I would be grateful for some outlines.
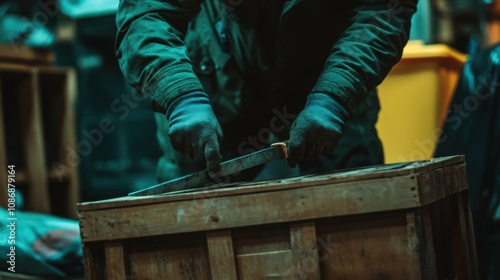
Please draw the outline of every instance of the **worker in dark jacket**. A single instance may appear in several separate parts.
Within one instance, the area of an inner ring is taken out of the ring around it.
[[[216,177],[219,170],[221,158],[229,158],[257,150],[276,140],[290,139],[288,164],[303,173],[383,163],[383,152],[375,128],[379,107],[375,89],[399,60],[409,36],[411,18],[416,9],[416,0],[350,0],[346,1],[314,0],[121,0],[117,16],[118,33],[116,43],[116,52],[120,66],[128,82],[140,92],[153,110],[160,113],[157,119],[160,143],[165,153],[159,164],[159,180],[174,178],[206,165],[212,177]],[[249,172],[246,179],[257,176],[257,171]],[[197,167],[194,160],[203,164]]]

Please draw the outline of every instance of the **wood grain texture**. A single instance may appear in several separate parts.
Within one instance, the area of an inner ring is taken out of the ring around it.
[[[467,188],[464,165],[459,164],[445,168],[440,168],[418,176],[403,176],[386,179],[376,179],[288,189],[284,189],[246,194],[181,201],[133,206],[126,208],[113,208],[105,210],[81,211],[82,237],[90,242],[110,238],[124,238],[205,230],[222,229],[239,226],[248,226],[260,224],[293,221],[345,215],[412,208],[422,206]],[[147,221],[137,212],[148,216]],[[132,225],[133,231],[127,231]]]
[[[470,207],[468,191],[460,193],[462,194],[456,197],[462,198],[462,203],[464,210],[465,220],[468,239],[467,245],[469,250],[471,259],[470,264],[473,278],[470,279],[479,279],[479,275],[477,255],[476,248],[474,231],[473,224],[472,215]]]
[[[82,245],[83,260],[85,279],[90,280],[107,280],[107,272],[106,267],[113,264],[107,264],[106,260],[105,243],[99,242],[95,243],[87,243]],[[116,243],[116,241],[110,241],[110,243]]]
[[[414,211],[407,211],[406,214],[407,241],[407,251],[406,255],[408,259],[407,262],[409,264],[407,268],[407,272],[408,278],[404,279],[410,279],[414,280],[423,279],[421,271],[422,266],[420,256],[419,254],[421,249],[420,247],[422,244],[422,236],[420,232],[421,226],[421,218],[418,212]]]
[[[425,207],[418,211],[419,212],[421,221],[419,226],[417,226],[417,232],[420,236],[420,253],[421,273],[422,279],[438,279],[436,264],[435,246],[434,241],[432,230],[432,223],[428,207]]]
[[[206,247],[205,234],[191,233],[190,234],[170,236],[161,236],[138,240],[130,240],[127,244],[127,251],[130,264],[130,273],[129,278],[136,280],[161,279],[206,280],[211,280],[207,248]]]
[[[238,280],[272,279],[275,280],[294,279],[292,276],[293,272],[292,263],[292,254],[290,250],[286,250],[280,251],[246,254],[237,256],[238,272]]]
[[[469,247],[471,243],[466,209],[469,204],[460,204],[465,198],[467,186],[464,163],[459,160],[449,166],[438,160],[435,168],[414,166],[426,172],[373,179],[357,180],[359,173],[352,170],[349,181],[339,182],[332,174],[320,176],[333,176],[332,182],[310,179],[320,185],[309,185],[309,178],[297,178],[279,182],[275,189],[265,183],[261,190],[259,183],[249,186],[254,192],[235,190],[182,200],[188,196],[133,199],[130,206],[123,201],[107,201],[104,207],[84,205],[85,210],[79,209],[82,240],[84,244],[107,244],[119,240],[126,245],[127,272],[132,279],[340,279],[350,280],[411,279],[473,279],[474,267],[468,267],[473,253]]]
[[[207,244],[209,260],[211,271],[211,275],[212,279],[219,279],[236,280],[237,278],[235,259],[232,240],[231,231],[227,230],[221,231],[212,231],[206,233],[207,239]]]
[[[465,261],[462,251],[460,237],[461,234],[456,204],[456,195],[448,197],[436,203],[429,205],[429,210],[432,224],[436,261],[436,266],[438,275],[438,279],[459,279],[457,280],[467,279],[466,273],[467,267],[471,265]]]
[[[456,194],[456,202],[458,218],[458,222],[460,229],[460,245],[462,252],[463,262],[469,265],[465,265],[465,273],[466,279],[478,279],[478,267],[476,254],[475,250],[475,246],[474,237],[472,229],[469,205],[468,199],[467,192]]]
[[[83,241],[92,241],[139,237],[197,231],[210,230],[311,219],[410,208],[419,206],[415,177],[400,177],[397,184],[389,184],[383,179],[378,179],[340,184],[318,186],[287,190],[280,190],[272,192],[255,193],[237,196],[217,197],[209,199],[179,201],[166,204],[154,204],[104,210],[88,211],[80,211],[80,221]]]
[[[271,225],[262,225],[249,227],[239,228],[232,230],[234,252],[237,260],[237,269],[239,280],[242,276],[246,279],[266,279],[287,279],[293,276],[293,269],[291,265],[285,267],[292,258],[290,239],[290,229],[288,224],[273,224]],[[277,267],[279,263],[284,261],[287,263],[281,267]]]
[[[97,276],[94,271],[94,268],[96,264],[93,262],[92,255],[92,251],[87,246],[83,246],[83,253],[84,271],[84,275],[86,279],[97,279]]]
[[[415,251],[409,244],[406,211],[396,211],[373,214],[332,218],[317,222],[318,240],[320,264],[322,273],[322,279],[358,280],[399,279],[417,279],[418,275],[413,274],[418,263],[413,263]]]
[[[111,280],[123,280],[127,278],[126,266],[126,262],[124,248],[122,242],[109,242],[105,244],[106,271],[106,279]]]
[[[321,279],[319,260],[317,245],[315,223],[313,222],[306,222],[304,223],[294,223],[290,224],[290,240],[292,256],[293,279],[302,279],[317,280]]]
[[[445,168],[440,168],[436,169],[417,177],[418,179],[418,189],[421,205],[427,205],[449,196],[465,190],[468,188],[467,176],[464,162],[456,165]]]
[[[241,255],[259,253],[291,250],[289,226],[286,224],[270,224],[268,225],[261,225],[249,227],[236,228],[231,230],[235,255]]]
[[[342,171],[319,175],[310,175],[287,179],[258,182],[238,183],[235,188],[234,184],[226,185],[223,184],[199,189],[185,193],[181,192],[156,196],[132,197],[124,197],[94,202],[85,202],[78,205],[79,211],[87,211],[120,207],[127,207],[137,205],[141,205],[172,202],[176,201],[197,200],[219,197],[230,195],[240,195],[259,192],[274,191],[285,189],[301,188],[311,186],[317,186],[375,179],[383,179],[389,184],[396,184],[399,177],[416,177],[436,169],[443,168],[464,163],[464,156],[454,156],[409,163],[401,168],[376,171],[377,167],[367,168],[348,171]]]
[[[19,107],[21,114],[22,140],[25,159],[26,171],[30,186],[27,196],[27,209],[38,212],[46,213],[50,213],[50,199],[48,185],[44,147],[44,142],[41,106],[40,104],[38,72],[34,70],[19,84],[18,94],[20,95],[19,102]]]

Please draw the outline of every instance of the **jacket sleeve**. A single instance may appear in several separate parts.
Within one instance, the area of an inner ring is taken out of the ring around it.
[[[373,0],[359,0],[351,2],[354,7],[349,26],[333,47],[330,55],[325,63],[325,67],[312,91],[331,94],[341,102],[352,114],[368,91],[379,85],[387,75],[392,67],[401,59],[402,51],[408,40],[412,17],[416,10],[416,0],[391,0],[387,1]]]
[[[199,11],[202,0],[121,0],[116,17],[118,31],[115,44],[115,52],[121,69],[128,83],[138,90],[154,111],[165,113],[167,104],[177,96],[192,91],[203,91],[203,87],[196,76],[191,62],[188,56],[186,47],[183,41],[190,21]]]

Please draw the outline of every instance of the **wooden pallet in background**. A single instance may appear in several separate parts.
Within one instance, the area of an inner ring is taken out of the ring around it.
[[[15,186],[25,197],[25,210],[58,215],[72,218],[76,218],[76,204],[79,200],[78,173],[78,168],[74,166],[70,169],[67,165],[67,147],[74,148],[76,144],[74,107],[76,95],[75,73],[72,69],[43,66],[32,66],[16,64],[0,63],[0,182],[6,186],[7,178],[7,165],[16,164]],[[7,198],[6,187],[2,187],[0,194],[0,205],[7,206]],[[59,164],[59,168],[53,168],[55,162]]]

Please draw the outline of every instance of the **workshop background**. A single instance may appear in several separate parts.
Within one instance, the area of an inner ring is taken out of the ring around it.
[[[114,52],[115,25],[114,16],[119,0],[5,0],[0,2],[0,170],[2,217],[7,216],[8,203],[6,188],[8,166],[14,166],[16,193],[15,209],[30,226],[16,231],[20,242],[26,242],[26,258],[19,267],[20,273],[53,277],[82,276],[81,251],[78,235],[76,203],[119,197],[155,184],[156,163],[161,154],[157,141],[154,114],[136,91],[128,85],[119,69]],[[500,279],[498,264],[500,260],[500,156],[498,149],[500,138],[500,91],[496,85],[500,80],[500,0],[420,0],[417,13],[413,19],[411,38],[402,59],[379,88],[382,108],[377,126],[383,143],[387,163],[426,159],[439,155],[465,154],[468,166],[471,204],[475,225],[481,279]],[[467,89],[466,80],[482,75],[493,80],[485,90],[494,90],[493,97],[473,101],[473,105],[467,105]],[[4,258],[7,253],[7,236],[0,230],[1,278],[7,276]],[[42,237],[56,245],[36,251],[33,246]],[[461,123],[445,120],[458,114],[462,118]],[[466,110],[462,112],[452,105],[463,104]],[[454,141],[443,141],[443,131]],[[472,56],[471,67],[463,68]],[[39,256],[30,256],[34,249]]]

